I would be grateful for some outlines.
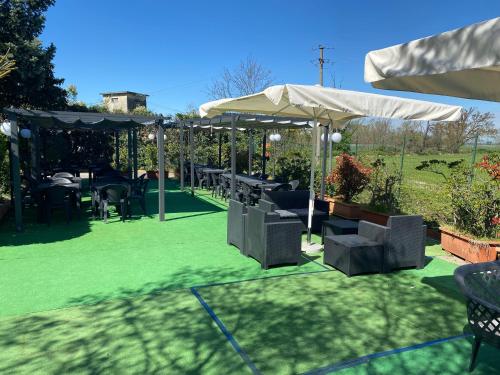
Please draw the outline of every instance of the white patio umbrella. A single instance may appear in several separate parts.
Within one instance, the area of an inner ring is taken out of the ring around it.
[[[384,89],[416,92],[451,96],[500,102],[500,17],[490,20],[425,38],[386,48],[369,52],[365,59],[365,81],[371,83],[373,87]]]
[[[200,117],[211,117],[228,112],[255,113],[307,118],[313,120],[313,139],[314,141],[318,123],[327,123],[335,121],[343,122],[350,119],[367,116],[413,120],[438,121],[452,121],[460,119],[461,107],[387,96],[315,86],[286,84],[282,85],[272,86],[259,93],[242,97],[223,99],[206,103],[199,107]],[[310,243],[311,235],[312,218],[314,207],[314,164],[316,149],[316,142],[312,141],[312,149],[310,191],[308,223],[308,243]]]

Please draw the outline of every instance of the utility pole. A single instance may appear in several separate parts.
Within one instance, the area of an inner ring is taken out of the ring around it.
[[[322,86],[323,86],[323,66],[325,61],[324,58],[324,46],[320,45],[318,46],[320,54],[318,61],[319,63],[319,85]]]
[[[323,67],[325,62],[324,57],[324,46],[320,44],[318,47],[319,51],[318,68],[319,66],[319,85],[322,86],[324,82],[323,77]],[[315,157],[316,159],[316,163],[317,163],[320,157],[321,149],[321,133],[320,131],[316,131],[316,153]]]

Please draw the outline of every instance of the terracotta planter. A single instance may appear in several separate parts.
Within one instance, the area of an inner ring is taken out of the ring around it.
[[[386,226],[390,215],[389,214],[381,213],[369,210],[363,208],[361,211],[360,219],[363,220],[377,224],[381,225]]]
[[[338,216],[348,219],[360,219],[361,215],[361,205],[353,203],[348,203],[341,201],[336,198],[333,199],[332,209],[331,213]]]
[[[10,206],[10,200],[9,202],[8,200],[1,203],[0,204],[0,221],[6,216],[9,210]]]
[[[444,228],[441,228],[441,245],[444,250],[468,261],[474,263],[493,261],[497,259],[497,255],[500,250],[500,241],[496,241],[492,240],[488,241],[484,241],[474,240],[463,235],[456,233]]]

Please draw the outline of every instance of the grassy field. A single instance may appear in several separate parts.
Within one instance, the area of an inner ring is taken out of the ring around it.
[[[422,155],[418,154],[405,154],[403,162],[402,203],[401,207],[403,211],[411,214],[421,214],[429,222],[433,222],[437,226],[449,212],[450,206],[443,189],[445,182],[444,177],[428,171],[420,171],[415,168],[423,161],[435,159],[450,162],[463,159],[468,166],[472,161],[472,154],[471,150],[464,150],[464,152],[456,154],[442,153],[426,154]],[[360,159],[366,161],[373,160],[378,157],[383,158],[389,168],[399,171],[401,160],[401,154],[386,154],[369,150],[359,152]],[[488,149],[482,148],[478,149],[476,157],[478,163],[487,152],[496,151],[500,151],[500,145],[495,148],[489,147]],[[358,200],[362,203],[368,203],[370,194],[366,191],[360,195]]]

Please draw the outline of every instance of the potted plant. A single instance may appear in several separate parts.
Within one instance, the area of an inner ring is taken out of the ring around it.
[[[371,169],[366,167],[353,156],[344,153],[336,157],[336,167],[328,177],[326,181],[328,185],[335,187],[336,194],[333,205],[333,214],[350,219],[359,219],[361,216],[361,205],[353,203],[353,199],[366,187],[370,180]]]
[[[378,158],[370,164],[371,168],[370,180],[366,188],[370,194],[370,199],[368,207],[363,207],[361,211],[361,219],[381,225],[386,225],[390,215],[400,214],[400,207],[399,192],[395,191],[401,182],[401,175],[392,168],[389,168],[383,158]]]
[[[485,155],[481,163],[477,164],[472,170],[462,162],[452,165],[450,176],[447,180],[446,187],[451,206],[452,215],[447,223],[440,227],[441,233],[441,245],[444,250],[471,262],[483,262],[497,259],[497,254],[500,249],[500,242],[497,238],[500,227],[500,153],[499,154]]]

